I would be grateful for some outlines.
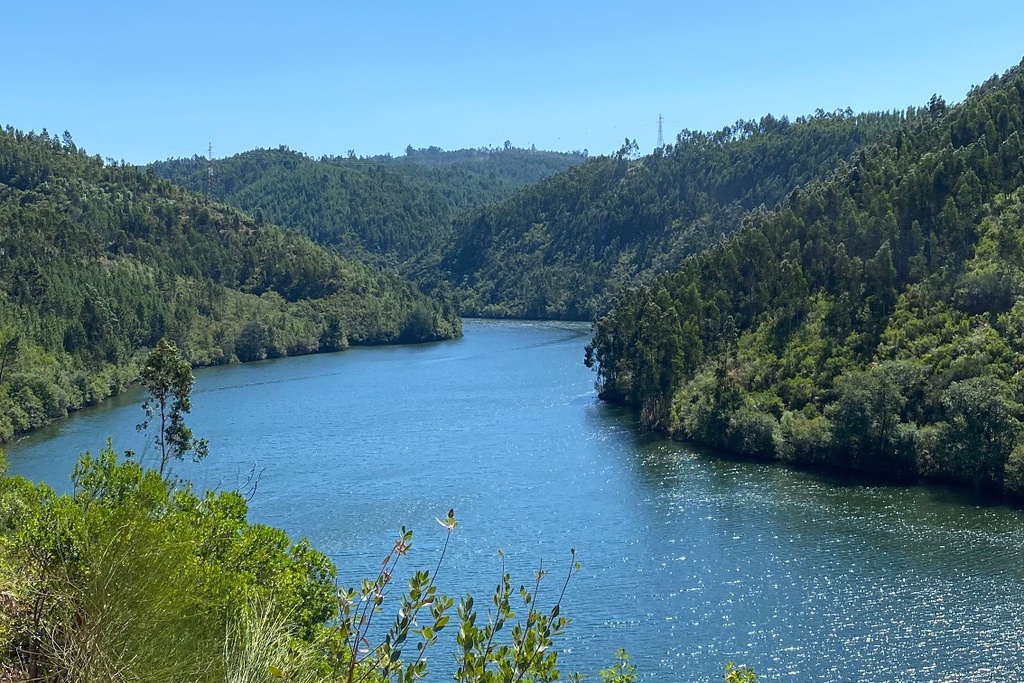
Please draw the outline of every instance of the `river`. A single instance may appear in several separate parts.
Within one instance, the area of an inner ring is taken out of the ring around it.
[[[1008,681],[1024,677],[1024,512],[1003,506],[985,506],[967,494],[934,487],[893,487],[834,479],[762,464],[730,460],[642,433],[630,413],[597,402],[591,373],[582,364],[586,325],[467,321],[462,340],[417,346],[368,348],[197,371],[190,426],[211,443],[205,462],[176,464],[175,472],[203,488],[233,488],[257,480],[250,518],[306,537],[336,562],[343,583],[352,584],[375,571],[403,524],[417,533],[406,569],[432,567],[445,535],[435,520],[453,507],[459,523],[441,573],[440,588],[456,597],[472,590],[481,605],[501,574],[500,549],[516,582],[530,582],[540,562],[548,572],[539,602],[549,604],[569,564],[570,547],[577,548],[582,570],[570,583],[562,612],[573,619],[562,645],[562,669],[598,673],[623,646],[645,682],[720,681],[725,661],[749,664],[767,681]],[[68,491],[68,476],[79,451],[99,451],[109,436],[117,449],[153,455],[134,425],[142,419],[140,392],[129,392],[95,409],[86,410],[11,445],[8,451],[12,471]],[[447,667],[449,642],[437,645],[437,670]]]

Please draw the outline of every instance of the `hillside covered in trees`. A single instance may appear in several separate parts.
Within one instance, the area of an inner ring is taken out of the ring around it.
[[[767,115],[759,121],[742,121],[713,133],[682,131],[675,144],[640,159],[629,141],[616,155],[588,160],[584,153],[560,154],[519,149],[446,151],[408,148],[404,156],[311,158],[285,148],[251,151],[215,162],[214,197],[273,221],[303,231],[313,239],[368,263],[390,266],[431,290],[444,280],[456,289],[462,312],[467,315],[553,319],[591,319],[609,310],[614,293],[623,285],[674,269],[686,256],[703,251],[737,229],[745,212],[761,205],[774,206],[796,187],[826,175],[840,162],[918,115],[918,111],[856,115],[848,110],[804,116],[793,123]],[[196,157],[150,164],[152,171],[194,191],[207,191],[207,159]]]
[[[340,256],[299,235],[180,188],[150,172],[106,163],[77,149],[70,135],[28,134],[9,128],[0,131],[0,441],[78,407],[98,402],[138,376],[138,353],[165,337],[174,341],[193,364],[207,364],[342,349],[348,345],[429,340],[457,336],[462,328],[453,306],[425,297],[409,282]]]
[[[675,273],[659,276],[651,285],[624,290],[611,312],[597,323],[586,361],[597,368],[602,398],[636,405],[646,426],[719,448],[770,459],[908,478],[925,477],[967,483],[984,489],[1024,494],[1024,252],[1024,65],[973,89],[963,103],[951,108],[934,96],[924,112],[876,146],[858,153],[827,179],[791,192],[779,208],[752,212],[731,241],[685,261]]]
[[[615,156],[594,159],[523,190],[507,200],[464,214],[455,222],[453,247],[442,262],[467,314],[502,317],[591,319],[608,311],[615,293],[624,285],[675,269],[685,257],[705,250],[739,228],[743,214],[759,206],[773,207],[795,188],[827,174],[862,147],[873,143],[918,115],[916,111],[856,115],[849,110],[805,116],[793,122],[768,115],[757,121],[742,121],[713,133],[682,131],[675,144],[638,159],[636,145],[628,140]]]
[[[438,281],[437,260],[451,239],[451,223],[457,212],[506,198],[519,189],[584,161],[585,155],[520,149],[507,144],[503,149],[445,151],[435,147],[420,149],[407,148],[405,156],[388,155],[360,158],[354,155],[315,159],[282,146],[277,149],[258,149],[216,161],[212,197],[286,227],[297,229],[318,242],[367,262],[398,268],[434,285]],[[208,192],[208,160],[197,155],[189,159],[173,159],[149,165],[153,172],[195,192]]]

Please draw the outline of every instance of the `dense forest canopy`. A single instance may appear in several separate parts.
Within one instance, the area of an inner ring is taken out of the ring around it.
[[[165,337],[177,343],[192,364],[207,364],[340,349],[350,344],[430,340],[459,334],[461,326],[452,304],[426,298],[411,283],[336,254],[299,235],[177,187],[154,173],[103,161],[78,149],[70,135],[28,134],[9,127],[0,131],[0,440],[65,414],[67,410],[99,401],[138,376],[138,353]]]
[[[463,215],[456,221],[454,243],[443,262],[467,314],[506,317],[590,319],[607,311],[616,292],[623,285],[674,269],[686,256],[703,251],[739,228],[743,214],[761,205],[773,207],[795,188],[829,174],[840,162],[918,116],[917,111],[857,115],[849,110],[817,113],[793,121],[768,115],[757,121],[742,121],[712,133],[681,131],[675,143],[639,159],[635,142],[628,140],[615,156],[596,158],[525,189],[509,199]]]
[[[435,263],[451,238],[451,221],[457,212],[511,196],[516,190],[584,161],[585,155],[520,149],[509,144],[499,149],[445,151],[435,147],[420,149],[408,148],[404,156],[356,157],[353,150],[346,156],[326,156],[315,159],[282,146],[276,149],[258,149],[215,161],[213,189],[208,185],[208,160],[199,156],[153,163],[149,167],[156,174],[189,189],[209,193],[217,199],[278,224],[301,231],[313,239],[366,262],[388,265],[419,276],[433,286],[439,280]]]
[[[648,286],[625,289],[611,312],[598,322],[586,359],[597,366],[602,397],[635,405],[648,426],[716,447],[767,458],[911,478],[922,476],[958,481],[993,490],[1024,494],[1024,445],[1021,427],[1024,373],[1024,67],[1019,66],[973,90],[962,104],[951,108],[935,96],[922,113],[875,146],[859,152],[826,180],[792,191],[779,208],[752,212],[732,240],[686,260],[676,272],[660,276]]]

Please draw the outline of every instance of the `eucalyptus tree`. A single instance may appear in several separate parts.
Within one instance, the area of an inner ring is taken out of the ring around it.
[[[196,463],[208,454],[208,443],[206,439],[194,437],[192,431],[184,422],[184,415],[191,411],[190,395],[194,384],[194,377],[189,363],[183,359],[178,349],[172,342],[162,339],[148,356],[140,376],[142,382],[150,394],[142,406],[146,414],[146,419],[136,427],[141,432],[146,431],[154,421],[159,420],[159,429],[155,438],[160,457],[159,474],[163,476],[171,459],[183,460],[190,452]]]

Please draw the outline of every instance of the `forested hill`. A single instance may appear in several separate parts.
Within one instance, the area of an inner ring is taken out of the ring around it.
[[[139,351],[165,337],[174,340],[193,364],[208,364],[344,348],[347,344],[430,340],[458,335],[461,327],[454,307],[427,298],[408,282],[337,255],[294,232],[287,232],[138,169],[108,165],[76,148],[70,135],[26,134],[9,127],[0,131],[0,440],[64,414],[70,408],[95,403],[137,377]]]
[[[587,360],[597,364],[603,397],[638,406],[644,423],[682,438],[761,457],[912,478],[922,476],[964,482],[983,488],[1024,495],[1024,405],[1024,64],[974,89],[962,104],[950,108],[934,97],[923,116],[879,145],[856,155],[827,181],[793,192],[778,210],[755,212],[729,243],[685,262],[680,269],[647,287],[626,291],[610,314],[598,322]]]
[[[772,208],[796,187],[824,176],[860,148],[886,136],[918,112],[854,115],[850,110],[818,114],[792,122],[767,116],[758,121],[742,121],[715,133],[681,132],[676,143],[645,157],[637,159],[635,143],[628,142],[615,156],[596,158],[525,189],[503,202],[482,208],[456,221],[454,246],[443,263],[459,292],[465,313],[505,317],[590,319],[607,311],[615,293],[623,284],[676,268],[686,256],[706,249],[737,229],[745,212],[763,204]]]
[[[519,149],[509,145],[501,150],[460,150],[447,152],[435,147],[417,150],[409,147],[405,156],[360,158],[353,156],[312,158],[282,146],[277,149],[259,149],[215,161],[214,185],[211,194],[217,199],[284,226],[301,230],[319,243],[336,247],[343,253],[366,261],[398,267],[424,276],[426,280],[437,281],[436,261],[451,237],[451,222],[456,212],[506,198],[519,189],[583,161],[585,155]],[[158,175],[194,191],[208,192],[208,160],[196,156],[153,163],[149,167]]]
[[[497,149],[475,149],[471,148],[447,151],[435,146],[420,148],[407,147],[403,156],[381,155],[363,158],[351,156],[332,160],[357,167],[380,164],[399,169],[404,173],[415,173],[415,168],[447,169],[465,174],[471,174],[499,181],[504,195],[507,189],[515,189],[535,183],[578,164],[588,158],[588,151],[558,152],[518,148],[506,141],[504,147]],[[483,194],[455,193],[458,208],[466,208],[502,198],[494,194],[487,196]],[[442,181],[441,186],[457,190],[457,182]]]

